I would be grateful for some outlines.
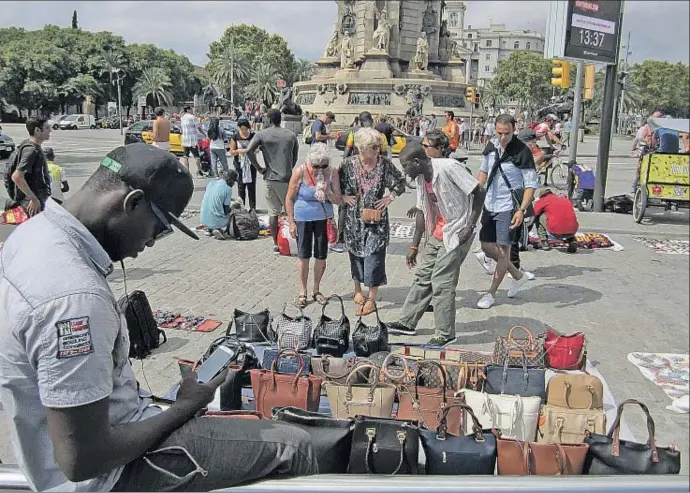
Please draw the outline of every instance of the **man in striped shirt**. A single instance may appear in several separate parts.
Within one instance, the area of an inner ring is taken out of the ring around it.
[[[203,176],[201,169],[200,154],[197,146],[199,130],[199,126],[193,112],[191,107],[188,106],[183,109],[183,114],[180,120],[180,124],[182,132],[182,138],[183,154],[182,163],[189,171],[189,158],[190,154],[193,155],[196,161],[197,173],[198,176]]]
[[[426,232],[428,236],[425,246],[425,251],[402,309],[401,319],[388,325],[391,334],[415,335],[417,324],[433,299],[435,333],[428,345],[444,346],[455,341],[455,300],[460,268],[470,249],[476,225],[483,207],[485,193],[483,188],[464,166],[455,160],[440,158],[449,141],[441,131],[435,130],[427,133],[422,144],[409,142],[400,154],[400,160],[408,177],[416,179],[417,187],[416,226],[412,244],[407,256],[407,265],[411,268],[416,265],[417,254],[422,235]]]

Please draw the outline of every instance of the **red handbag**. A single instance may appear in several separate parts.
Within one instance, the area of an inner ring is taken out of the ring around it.
[[[545,356],[545,363],[548,368],[564,370],[581,370],[585,365],[586,343],[584,333],[580,332],[568,335],[563,335],[548,328],[546,329],[546,339],[544,344]]]

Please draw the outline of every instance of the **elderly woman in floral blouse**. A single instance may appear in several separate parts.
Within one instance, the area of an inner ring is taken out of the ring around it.
[[[340,170],[340,181],[342,193],[342,206],[345,210],[344,236],[346,247],[349,253],[352,277],[354,281],[354,302],[358,305],[356,313],[360,315],[368,315],[376,310],[376,297],[379,286],[387,284],[385,265],[386,248],[389,242],[389,221],[387,209],[394,199],[405,191],[405,181],[402,172],[395,167],[390,160],[380,155],[381,137],[379,132],[372,128],[359,128],[354,137],[354,143],[359,153],[344,160]],[[369,289],[365,298],[362,289],[362,283]]]

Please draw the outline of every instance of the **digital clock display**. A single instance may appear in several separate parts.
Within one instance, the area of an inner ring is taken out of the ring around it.
[[[609,64],[616,63],[616,55],[620,26],[621,1],[570,0],[568,4],[568,26],[564,56],[568,57]]]

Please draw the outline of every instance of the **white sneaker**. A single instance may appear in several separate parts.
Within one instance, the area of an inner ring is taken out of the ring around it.
[[[214,237],[218,240],[224,240],[227,238],[225,234],[220,230],[218,229],[214,229],[212,233]]]
[[[533,280],[537,277],[533,273],[525,270],[521,268],[520,271],[521,272],[522,272],[525,277],[526,275],[528,280]],[[512,275],[509,273],[507,273],[507,276],[512,279],[513,279]]]
[[[496,266],[494,260],[487,257],[484,252],[479,252],[475,254],[478,261],[488,275],[493,275],[495,271]]]
[[[345,249],[344,245],[341,243],[337,243],[329,246],[329,249],[334,252],[337,253],[343,253]]]
[[[495,301],[494,297],[489,293],[487,293],[482,296],[482,298],[478,301],[477,306],[482,309],[488,309],[492,307],[495,302]]]
[[[518,280],[514,280],[511,286],[508,291],[507,296],[509,298],[515,297],[525,283],[529,280],[528,276],[523,274],[523,276]]]

